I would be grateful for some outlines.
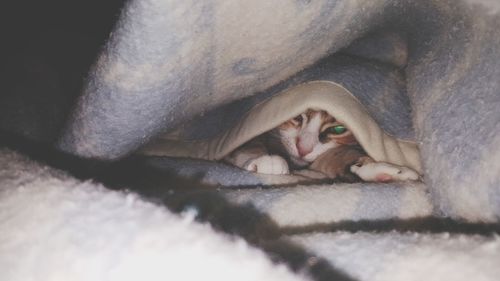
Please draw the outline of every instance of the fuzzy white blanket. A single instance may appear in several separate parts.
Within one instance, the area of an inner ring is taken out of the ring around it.
[[[97,183],[79,181],[65,173],[37,163],[4,148],[0,153],[0,270],[3,280],[199,280],[310,280],[496,280],[500,274],[500,237],[495,233],[470,234],[442,231],[437,234],[426,233],[424,228],[417,230],[378,229],[355,224],[350,227],[341,224],[348,219],[378,221],[394,218],[416,218],[430,214],[432,210],[423,185],[375,186],[364,185],[310,186],[292,188],[224,190],[214,192],[224,194],[233,207],[221,210],[226,213],[250,206],[267,214],[279,227],[279,234],[271,237],[261,235],[264,242],[254,244],[269,252],[270,248],[286,245],[290,254],[274,263],[260,250],[255,248],[240,238],[216,231],[209,225],[193,220],[203,216],[203,210],[192,199],[180,215],[174,214],[161,205],[154,204],[133,193],[112,191]],[[303,259],[297,261],[296,253],[302,253]]]
[[[194,222],[195,213],[189,211],[180,215],[175,215],[164,208],[145,201],[134,194],[111,191],[94,182],[81,182],[62,172],[39,165],[11,151],[0,150],[0,271],[2,280],[17,281],[41,280],[205,280],[308,280],[302,275],[293,275],[284,265],[273,265],[261,251],[250,247],[242,239],[217,233],[208,225]]]

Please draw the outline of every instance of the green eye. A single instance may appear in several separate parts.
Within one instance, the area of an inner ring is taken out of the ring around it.
[[[326,129],[326,132],[329,134],[339,135],[344,133],[348,130],[347,129],[345,126],[341,125],[335,125],[337,126],[333,126]]]

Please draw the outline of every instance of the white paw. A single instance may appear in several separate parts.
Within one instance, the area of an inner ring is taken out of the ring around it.
[[[287,163],[285,159],[279,156],[275,155],[263,155],[261,156],[250,160],[245,164],[244,168],[249,171],[265,174],[273,174],[277,175],[282,174],[289,174],[289,168]]]
[[[363,164],[359,163],[351,166],[350,171],[359,176],[363,181],[378,182],[399,181],[416,180],[420,179],[418,173],[411,169],[406,167],[400,166],[395,165],[383,162],[372,162]]]

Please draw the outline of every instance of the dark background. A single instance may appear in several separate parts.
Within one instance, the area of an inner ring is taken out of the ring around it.
[[[9,1],[2,4],[0,10],[0,30],[2,38],[0,46],[0,130],[14,133],[38,141],[52,143],[56,140],[75,101],[80,92],[87,73],[111,31],[124,4],[125,0],[62,0],[32,1]]]

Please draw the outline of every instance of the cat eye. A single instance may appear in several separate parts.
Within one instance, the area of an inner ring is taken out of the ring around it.
[[[324,132],[328,134],[339,135],[340,135],[346,132],[347,130],[347,128],[345,126],[341,125],[336,125],[334,126],[328,127]]]

